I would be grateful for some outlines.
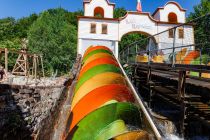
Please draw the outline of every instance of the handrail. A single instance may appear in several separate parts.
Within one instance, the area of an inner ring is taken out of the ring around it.
[[[156,36],[169,31],[170,30],[172,30],[182,26],[187,25],[190,23],[192,23],[196,21],[205,17],[206,17],[210,16],[210,13],[207,13],[207,14],[200,17],[198,17],[186,23],[181,24],[171,28],[158,33],[147,37],[148,38],[137,40],[127,46],[124,47],[120,52],[120,53],[133,45],[138,43],[142,41],[142,40],[146,40],[154,37],[155,36]]]

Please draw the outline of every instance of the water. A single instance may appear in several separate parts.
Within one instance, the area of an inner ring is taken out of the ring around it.
[[[184,139],[177,136],[173,134],[166,134],[166,136],[162,139],[165,140],[184,140]]]
[[[173,122],[169,121],[167,118],[154,113],[152,113],[154,117],[155,122],[157,123],[158,127],[161,131],[164,136],[163,140],[184,140],[184,138],[179,138],[181,137],[177,136],[177,131],[175,126]]]

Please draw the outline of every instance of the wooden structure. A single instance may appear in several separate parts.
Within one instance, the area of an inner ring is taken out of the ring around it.
[[[26,53],[26,49],[22,49],[21,52],[18,57],[16,61],[16,63],[12,71],[12,74],[16,75],[27,76],[28,70],[28,66],[29,68],[28,63],[28,55]]]
[[[148,63],[129,63],[133,71],[131,78],[137,89],[139,89],[141,97],[143,98],[154,111],[160,111],[169,118],[170,119],[176,121],[178,132],[183,136],[191,136],[191,125],[199,122],[199,126],[196,130],[200,132],[206,132],[204,131],[210,128],[210,94],[210,83],[209,79],[198,77],[197,78],[187,75],[187,71],[193,71],[203,73],[210,73],[210,66],[206,65],[191,65],[175,64],[173,68],[173,64],[155,63],[151,63],[149,66]],[[165,110],[165,114],[164,113],[164,108]],[[160,108],[157,107],[160,106]]]
[[[26,76],[28,77],[31,76],[36,79],[39,77],[37,77],[39,74],[39,67],[41,67],[41,71],[43,78],[45,74],[44,73],[43,63],[43,59],[42,55],[36,54],[31,54],[27,52],[27,46],[26,48],[28,41],[25,39],[23,39],[22,42],[22,49],[19,51],[11,49],[4,48],[0,48],[0,59],[3,53],[4,55],[4,63],[5,71],[8,72],[8,55],[9,53],[13,53],[18,54],[18,57],[14,66],[12,72],[13,75]],[[29,63],[29,60],[33,61],[32,62],[32,64]]]

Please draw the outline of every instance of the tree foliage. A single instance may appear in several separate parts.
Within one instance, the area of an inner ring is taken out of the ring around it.
[[[77,31],[76,26],[72,25],[72,20],[69,20],[69,16],[73,16],[70,14],[68,14],[68,12],[60,8],[57,9],[51,9],[42,13],[40,16],[34,23],[31,27],[29,31],[28,37],[29,41],[29,50],[35,53],[42,54],[43,54],[44,60],[45,69],[50,73],[56,70],[61,73],[64,73],[69,71],[76,56],[77,33]]]
[[[40,14],[33,14],[27,17],[22,18],[17,20],[11,17],[0,19],[0,48],[9,48],[17,50],[20,50],[21,46],[21,39],[25,38],[29,39],[29,46],[28,50],[31,52],[40,53],[44,55],[44,60],[45,70],[49,73],[58,69],[58,72],[62,73],[66,73],[70,68],[72,64],[75,59],[76,54],[77,34],[76,29],[77,31],[77,16],[83,15],[83,11],[69,12],[59,8],[57,9],[50,9]],[[9,69],[12,70],[18,55],[10,53],[9,56]],[[1,62],[3,62],[4,57],[1,57]]]
[[[208,0],[201,0],[201,3],[198,5],[194,7],[194,12],[190,13],[189,18],[188,16],[188,21],[195,20],[194,33],[195,33],[195,43],[198,44],[204,44],[202,45],[197,46],[201,48],[202,48],[204,53],[205,52],[210,51],[210,47],[209,47],[210,43],[210,11],[210,1]],[[197,20],[194,19],[196,19],[203,16],[204,16],[204,17]],[[207,15],[209,16],[205,16],[205,15],[209,14]],[[209,48],[209,49],[208,51],[207,48]]]
[[[127,12],[125,8],[116,8],[114,11],[114,18],[118,18],[123,17],[125,16]]]
[[[21,39],[23,38],[27,38],[27,34],[30,26],[31,26],[38,16],[35,14],[30,15],[32,16],[22,18],[18,20],[15,20],[15,19],[11,17],[0,19],[0,48],[7,48],[11,49],[18,50],[21,48]],[[10,52],[9,57],[9,61],[8,65],[10,70],[12,69],[18,56],[17,54],[11,54]],[[2,58],[0,55],[0,60],[3,66],[4,59],[3,55]]]
[[[129,45],[136,41],[146,38],[146,36],[140,33],[129,33],[131,34],[124,35],[121,40],[119,44],[120,49],[119,47],[120,51],[121,50],[125,47],[129,47],[127,46]]]
[[[27,38],[27,36],[29,29],[33,23],[37,20],[38,16],[37,14],[33,14],[28,17],[25,17],[18,20],[17,21],[15,29],[17,33],[16,36],[18,36],[20,38]]]

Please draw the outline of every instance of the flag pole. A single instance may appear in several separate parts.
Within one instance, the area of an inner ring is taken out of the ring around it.
[[[137,9],[136,7],[137,12],[142,12],[142,9],[141,0],[137,0]]]

